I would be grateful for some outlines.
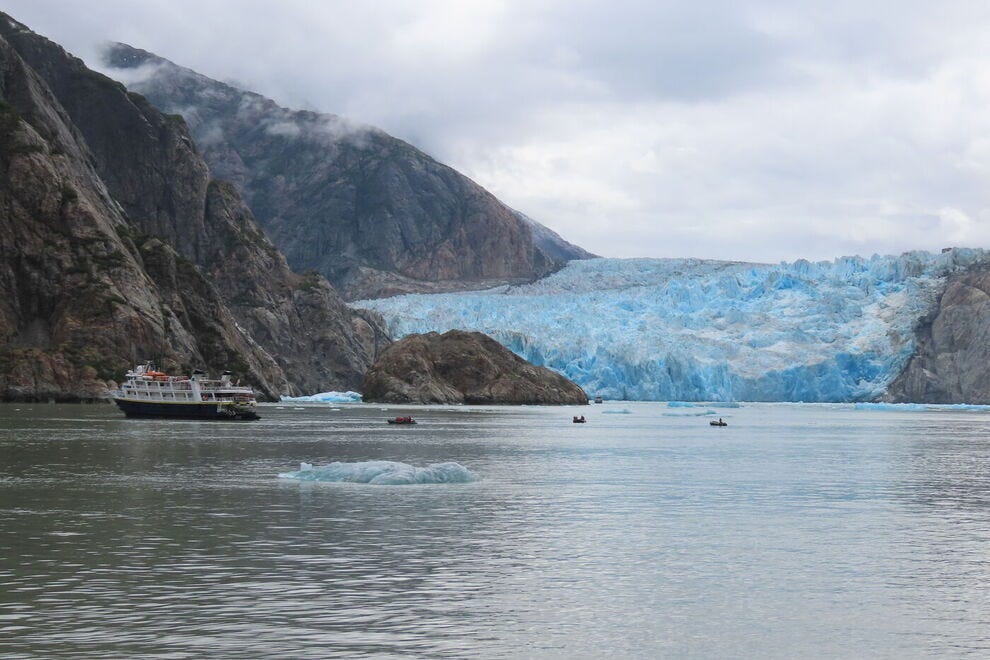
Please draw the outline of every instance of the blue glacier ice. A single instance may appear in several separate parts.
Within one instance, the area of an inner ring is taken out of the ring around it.
[[[989,258],[984,250],[954,249],[943,253],[911,252],[898,256],[846,257],[824,262],[799,261],[772,265],[687,259],[600,259],[572,262],[559,272],[530,284],[472,292],[404,296],[354,303],[381,312],[398,338],[409,333],[458,328],[486,332],[529,361],[554,369],[580,384],[589,394],[612,399],[675,401],[779,401],[832,402],[876,400],[899,372],[914,350],[913,330],[919,319],[932,308],[947,276]]]
[[[925,412],[948,411],[961,411],[990,412],[990,405],[980,404],[930,404],[908,403],[892,403],[878,402],[876,403],[856,403],[853,409],[860,410],[880,411],[893,412]]]
[[[448,462],[419,467],[400,462],[388,461],[366,461],[364,462],[334,462],[326,465],[316,466],[309,463],[301,463],[299,471],[280,473],[278,478],[314,482],[342,482],[378,485],[401,485],[455,483],[469,483],[477,480],[477,476],[463,466],[455,462]]]
[[[360,393],[352,391],[338,392],[340,391],[331,391],[311,395],[294,397],[284,396],[280,398],[280,402],[299,403],[310,403],[314,402],[323,403],[358,403],[362,401],[362,397]]]

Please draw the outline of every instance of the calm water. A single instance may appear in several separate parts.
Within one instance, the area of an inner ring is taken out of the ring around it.
[[[0,657],[465,657],[909,657],[990,654],[990,412],[865,412],[848,406],[754,405],[718,411],[731,426],[717,430],[695,411],[656,404],[607,404],[583,408],[589,424],[570,424],[571,408],[407,409],[423,422],[415,427],[387,427],[383,418],[408,411],[371,406],[265,407],[260,423],[126,421],[110,406],[0,405]],[[403,486],[293,482],[276,476],[310,462],[382,460],[418,465],[455,460],[481,477],[476,483]]]

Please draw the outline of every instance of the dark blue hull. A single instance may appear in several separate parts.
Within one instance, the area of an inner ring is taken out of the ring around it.
[[[253,410],[236,404],[149,402],[115,398],[114,400],[118,407],[129,417],[166,418],[212,420],[255,420],[260,418]]]

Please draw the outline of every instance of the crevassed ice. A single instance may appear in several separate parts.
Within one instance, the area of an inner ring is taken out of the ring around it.
[[[395,336],[456,328],[486,332],[529,361],[552,368],[579,383],[589,394],[614,399],[704,401],[867,401],[880,396],[914,351],[913,329],[920,317],[932,308],[945,277],[987,257],[983,250],[956,249],[943,253],[911,252],[898,256],[846,257],[827,262],[799,261],[774,265],[682,259],[599,259],[573,262],[557,273],[532,284],[461,293],[412,295],[354,303],[383,313]]]
[[[365,461],[363,462],[333,462],[325,465],[315,466],[309,463],[301,463],[298,471],[278,474],[279,478],[303,481],[360,483],[376,485],[401,485],[455,483],[466,483],[476,481],[477,477],[468,469],[456,462],[446,462],[420,467],[400,462],[388,461]]]

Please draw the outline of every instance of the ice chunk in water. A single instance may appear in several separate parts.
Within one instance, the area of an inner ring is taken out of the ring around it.
[[[384,485],[435,484],[450,483],[468,483],[478,480],[477,476],[465,467],[455,462],[446,462],[419,467],[400,462],[386,461],[366,461],[364,462],[334,462],[326,465],[316,466],[305,462],[301,463],[298,471],[278,474],[279,478],[317,482],[342,482]]]

